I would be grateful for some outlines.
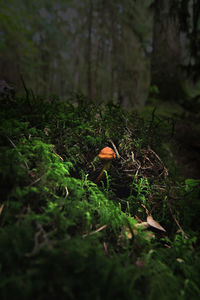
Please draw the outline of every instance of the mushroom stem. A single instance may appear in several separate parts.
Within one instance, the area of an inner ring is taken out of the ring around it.
[[[106,161],[103,167],[101,172],[95,181],[95,183],[98,183],[104,174],[104,171],[108,171],[110,167],[111,163],[111,159],[107,161]]]

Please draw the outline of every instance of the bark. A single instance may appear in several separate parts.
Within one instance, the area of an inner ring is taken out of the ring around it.
[[[88,25],[88,46],[87,61],[88,65],[87,76],[87,80],[88,94],[89,98],[93,99],[92,98],[93,94],[92,87],[92,35],[93,17],[93,0],[90,0],[89,3],[89,8]]]
[[[98,81],[99,77],[99,68],[101,64],[101,55],[103,40],[104,36],[103,38],[102,34],[99,34],[100,37],[99,38],[97,44],[96,58],[94,74],[94,85],[93,96],[97,99],[99,95],[99,85]],[[106,5],[105,0],[103,0],[100,2],[99,13],[99,17],[101,21],[100,24],[100,29],[104,28],[105,18],[105,13]]]
[[[160,93],[161,98],[164,100],[178,100],[183,99],[184,96],[182,79],[181,74],[181,52],[180,31],[180,27],[178,7],[175,5],[179,2],[172,0],[174,1],[166,0],[155,0],[154,15],[153,42],[153,50],[151,64],[151,69],[152,83],[158,86]]]

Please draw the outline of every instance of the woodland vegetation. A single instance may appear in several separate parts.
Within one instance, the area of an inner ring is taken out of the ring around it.
[[[199,78],[200,56],[200,2],[196,0],[146,0],[86,1],[54,0],[0,0],[0,197],[0,300],[19,299],[161,299],[199,299],[200,295],[200,171],[200,142],[200,83]],[[106,147],[112,148],[112,161],[105,161],[99,154]]]

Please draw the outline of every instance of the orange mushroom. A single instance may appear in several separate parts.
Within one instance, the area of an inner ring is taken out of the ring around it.
[[[104,165],[101,172],[95,181],[96,183],[99,182],[99,181],[102,177],[104,175],[104,171],[107,171],[110,167],[112,159],[116,158],[116,155],[112,148],[108,147],[106,147],[102,149],[98,155],[99,158],[104,161]]]

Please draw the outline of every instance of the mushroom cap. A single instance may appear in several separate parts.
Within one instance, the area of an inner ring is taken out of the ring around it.
[[[98,155],[99,158],[105,160],[110,160],[117,157],[116,156],[116,155],[112,148],[108,147],[106,147],[102,149]]]

